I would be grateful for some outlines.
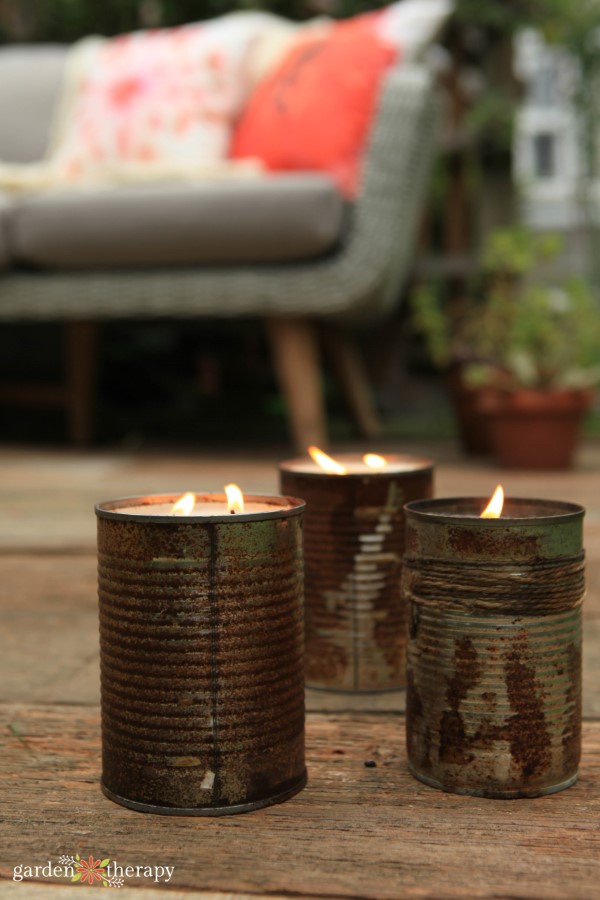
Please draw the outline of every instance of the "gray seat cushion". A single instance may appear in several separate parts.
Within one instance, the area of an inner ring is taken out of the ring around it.
[[[47,146],[54,107],[57,99],[66,58],[66,48],[59,45],[18,45],[0,49],[0,160],[13,163],[38,161],[44,156]]]
[[[307,259],[327,253],[338,242],[344,214],[344,202],[329,179],[321,174],[270,175],[251,180],[219,181],[189,184],[118,187],[104,190],[41,194],[27,197],[17,202],[11,224],[11,245],[15,261],[36,266],[67,269],[236,263],[258,263]]]

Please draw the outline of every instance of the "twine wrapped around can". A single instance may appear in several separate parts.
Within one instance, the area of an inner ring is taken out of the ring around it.
[[[485,501],[476,499],[421,501],[407,505],[407,543],[402,589],[411,609],[407,664],[407,746],[410,771],[421,781],[443,790],[494,798],[535,797],[568,788],[577,779],[581,738],[581,604],[584,596],[583,509],[575,504],[520,499],[508,500],[501,519],[479,519]]]
[[[126,510],[173,502],[177,498],[161,496],[112,501],[97,505],[101,660],[103,791],[112,799],[135,810],[174,815],[217,815],[257,809],[289,798],[306,784],[304,756],[304,694],[301,518],[304,505],[293,498],[247,497],[273,511],[234,515],[172,516],[127,514]]]
[[[433,463],[428,459],[387,454],[385,468],[369,471],[354,454],[341,454],[335,458],[347,468],[347,474],[339,475],[324,472],[308,460],[298,459],[282,463],[280,469],[281,490],[303,498],[307,505],[304,524],[306,681],[310,687],[346,692],[369,692],[399,689],[405,685],[406,644],[408,609],[401,596],[401,576],[405,534],[403,506],[408,501],[432,496],[433,486]]]

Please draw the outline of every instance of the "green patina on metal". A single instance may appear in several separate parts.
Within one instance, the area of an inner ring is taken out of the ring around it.
[[[571,785],[577,777],[581,739],[581,604],[584,592],[582,537],[583,508],[551,501],[509,500],[506,517],[493,520],[477,518],[486,501],[477,499],[411,502],[405,509],[407,518],[407,550],[404,562],[403,591],[411,607],[407,668],[407,738],[409,766],[416,778],[447,791],[499,798],[532,797],[555,792]]]
[[[434,500],[411,505],[407,523],[407,552],[423,556],[446,559],[457,558],[465,560],[517,560],[547,559],[572,556],[582,549],[583,509],[573,504],[539,501],[539,514],[533,515],[537,501],[525,500],[512,500],[507,503],[507,514],[498,519],[483,519],[478,516],[487,501],[483,498],[471,498],[463,500]]]

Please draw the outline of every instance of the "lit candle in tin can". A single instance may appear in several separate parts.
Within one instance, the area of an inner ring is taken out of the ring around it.
[[[137,810],[172,815],[215,815],[248,811],[287,799],[305,785],[301,515],[305,504],[291,497],[246,496],[244,510],[233,495],[189,495],[179,504],[175,495],[132,497],[97,505],[101,655],[103,789],[111,799]]]
[[[404,686],[407,619],[407,607],[401,596],[401,576],[405,531],[403,507],[407,501],[431,496],[433,487],[433,463],[429,460],[410,456],[366,454],[364,458],[353,454],[336,455],[335,460],[315,451],[316,462],[309,459],[296,459],[281,463],[280,470],[281,490],[303,498],[307,504],[304,526],[305,563],[306,677],[308,686],[338,691],[365,692],[398,689]]]
[[[577,779],[581,737],[581,605],[584,595],[583,508],[574,504],[542,500],[508,499],[501,514],[484,510],[485,501],[475,497],[414,502],[406,507],[407,537],[403,582],[411,617],[408,648],[407,741],[409,768],[418,779],[443,790],[495,798],[532,797],[552,793],[570,786]]]

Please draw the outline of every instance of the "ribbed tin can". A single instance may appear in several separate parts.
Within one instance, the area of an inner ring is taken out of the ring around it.
[[[305,555],[305,613],[306,681],[310,687],[347,692],[367,692],[398,689],[405,685],[407,607],[401,597],[401,573],[405,534],[403,506],[407,501],[431,496],[433,489],[433,463],[423,458],[386,455],[386,468],[369,471],[354,454],[336,455],[336,460],[348,468],[347,475],[325,473],[312,462],[301,459],[284,462],[280,468],[281,490],[306,500],[304,551]]]
[[[405,596],[411,607],[407,668],[407,744],[409,767],[418,779],[442,790],[493,798],[535,797],[568,788],[577,779],[581,738],[581,604],[584,596],[583,509],[575,504],[529,499],[507,500],[501,518],[478,518],[487,501],[473,498],[410,503],[406,508],[407,540],[403,580]]]
[[[124,510],[174,502],[177,495],[114,500],[97,505],[98,533],[103,790],[113,800],[137,810],[172,815],[216,815],[254,810],[289,798],[305,785],[302,569],[302,502],[290,497],[245,497],[246,501],[268,507],[273,511],[233,515],[176,516],[129,514]]]

